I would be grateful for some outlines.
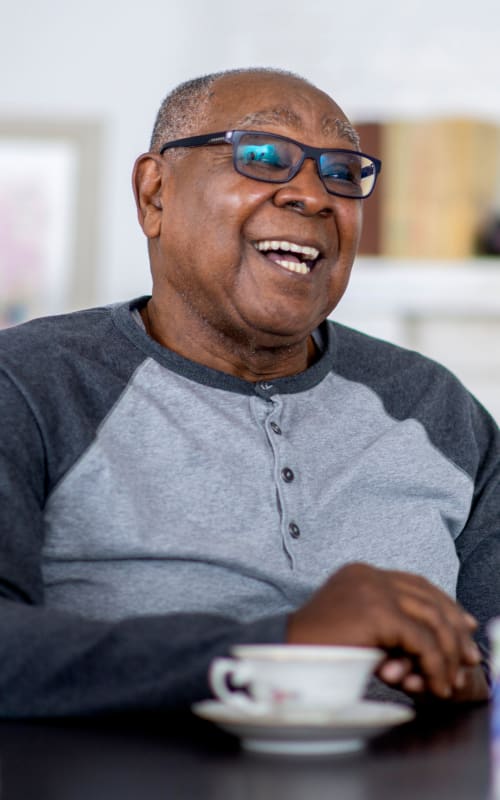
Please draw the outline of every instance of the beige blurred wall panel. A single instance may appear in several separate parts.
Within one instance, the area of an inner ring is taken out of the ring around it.
[[[496,204],[498,170],[500,155],[500,128],[495,124],[474,119],[456,118],[447,119],[396,121],[383,125],[381,134],[384,171],[379,189],[381,193],[381,252],[389,257],[447,259],[468,258],[474,254],[479,231]]]

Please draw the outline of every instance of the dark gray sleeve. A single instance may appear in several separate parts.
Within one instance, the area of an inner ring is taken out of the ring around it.
[[[212,657],[226,652],[231,644],[239,642],[276,642],[285,638],[286,617],[266,619],[253,624],[241,625],[233,620],[209,615],[179,615],[133,618],[116,623],[98,622],[52,610],[44,606],[43,585],[40,560],[43,537],[43,510],[47,487],[47,460],[40,428],[43,422],[37,419],[19,386],[0,372],[1,422],[0,451],[0,717],[23,717],[87,715],[118,710],[155,709],[186,705],[208,695],[207,670]]]
[[[471,459],[475,465],[474,477],[475,485],[471,511],[465,527],[457,541],[457,550],[461,563],[458,580],[457,596],[462,605],[478,619],[479,627],[476,637],[487,662],[489,655],[487,624],[490,619],[500,615],[500,435],[498,427],[479,405],[473,404],[469,427],[475,434],[468,439]]]
[[[487,659],[488,652],[487,621],[500,613],[500,435],[498,426],[488,413],[451,373],[442,366],[418,354],[346,329],[341,326],[334,326],[339,343],[340,373],[372,388],[380,398],[388,414],[397,420],[416,419],[423,425],[432,444],[472,480],[474,491],[468,520],[456,543],[460,566],[457,589],[458,601],[480,621],[476,639]]]
[[[230,645],[239,642],[274,642],[284,640],[286,618],[277,617],[242,626],[229,619],[205,615],[178,615],[134,618],[116,623],[94,622],[41,607],[2,599],[0,603],[0,640],[3,644],[0,662],[0,716],[13,718],[82,715],[91,715],[116,711],[180,708],[210,695],[207,680],[208,667],[213,657],[227,653]]]

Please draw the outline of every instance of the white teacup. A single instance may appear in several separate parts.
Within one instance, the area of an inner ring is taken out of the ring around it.
[[[236,658],[217,658],[212,663],[209,675],[210,685],[217,698],[226,703],[252,713],[282,713],[335,710],[351,705],[360,699],[374,670],[384,655],[382,651],[374,648],[300,645],[236,645],[230,651]]]

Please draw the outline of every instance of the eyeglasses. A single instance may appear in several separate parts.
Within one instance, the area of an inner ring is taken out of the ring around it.
[[[367,198],[372,192],[382,165],[380,160],[358,151],[339,148],[324,149],[308,146],[287,137],[260,131],[232,130],[180,139],[165,143],[160,150],[160,154],[171,148],[224,144],[232,144],[233,162],[235,170],[241,175],[257,180],[272,183],[285,183],[291,180],[300,170],[306,158],[314,159],[320,177],[327,191],[331,194],[354,199]]]

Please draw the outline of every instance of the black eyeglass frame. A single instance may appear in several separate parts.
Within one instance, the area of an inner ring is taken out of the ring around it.
[[[309,146],[288,137],[263,131],[247,130],[231,130],[205,134],[170,141],[164,144],[158,152],[162,156],[168,148],[195,147],[207,145],[232,144],[233,167],[236,171],[245,177],[263,182],[280,184],[290,182],[300,170],[305,160],[311,157],[315,162],[318,174],[326,190],[330,194],[351,199],[367,199],[374,190],[378,176],[381,171],[382,165],[381,160],[363,152],[346,148],[320,148]],[[247,174],[239,168],[237,160],[237,146],[241,135],[264,135],[270,138],[292,143],[302,150],[302,156],[286,178],[275,179],[271,178],[263,178]],[[373,183],[369,192],[358,196],[331,190],[327,185],[321,172],[320,157],[326,153],[348,153],[363,157],[372,162],[374,170]]]

